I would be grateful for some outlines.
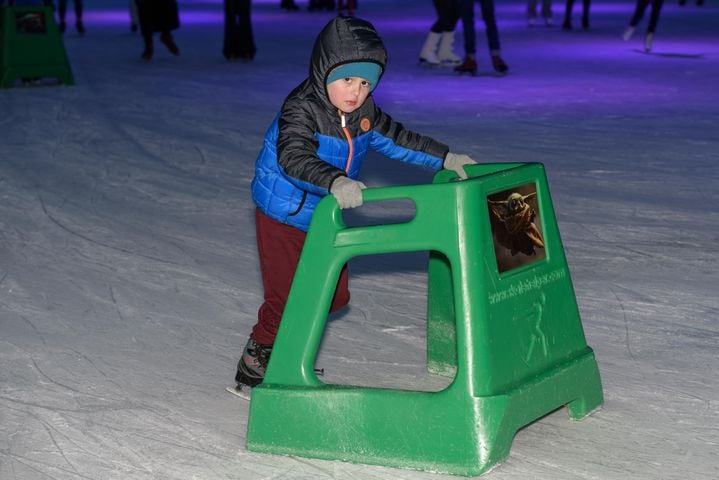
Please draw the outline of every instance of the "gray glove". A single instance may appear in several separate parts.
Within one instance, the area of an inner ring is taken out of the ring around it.
[[[363,203],[362,190],[366,188],[365,184],[359,181],[353,180],[345,176],[338,176],[333,182],[330,187],[330,192],[336,199],[341,209],[360,207]]]
[[[460,154],[456,154],[448,152],[444,161],[443,168],[455,172],[462,179],[467,179],[468,177],[464,169],[464,166],[478,163],[472,159],[468,155]]]

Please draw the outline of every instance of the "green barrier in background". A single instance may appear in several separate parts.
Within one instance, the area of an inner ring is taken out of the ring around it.
[[[518,429],[566,404],[571,418],[580,419],[601,407],[604,398],[595,357],[585,338],[542,164],[484,164],[466,168],[471,179],[459,182],[451,172],[439,171],[432,185],[408,186],[363,190],[365,202],[405,199],[415,202],[416,216],[404,224],[346,227],[336,201],[330,196],[321,201],[314,214],[264,382],[253,390],[246,443],[251,451],[367,463],[471,476],[485,473],[508,456],[513,438]],[[323,384],[314,373],[314,365],[340,269],[355,256],[429,250],[428,283],[428,367],[431,373],[454,376],[453,382],[441,392],[422,392]]]
[[[73,77],[59,31],[54,19],[52,6],[12,6],[10,7],[0,7],[0,88],[12,88],[18,79],[58,78],[59,82],[69,85],[73,84]]]

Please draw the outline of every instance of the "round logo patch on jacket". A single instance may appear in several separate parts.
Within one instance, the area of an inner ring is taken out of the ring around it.
[[[369,131],[371,127],[371,123],[369,119],[365,117],[361,119],[360,123],[360,127],[363,132],[367,132]]]

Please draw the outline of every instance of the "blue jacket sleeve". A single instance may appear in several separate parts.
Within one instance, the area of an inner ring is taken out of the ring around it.
[[[404,128],[402,124],[394,121],[390,117],[375,106],[375,126],[373,130],[370,145],[373,149],[393,159],[435,170],[441,169],[445,158],[449,150],[447,146],[429,137],[418,134]]]

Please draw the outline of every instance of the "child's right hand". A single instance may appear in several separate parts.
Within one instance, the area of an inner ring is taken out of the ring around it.
[[[336,199],[341,209],[360,207],[363,204],[362,189],[367,188],[365,184],[359,181],[353,180],[345,176],[340,176],[335,179],[330,187],[330,192]]]

